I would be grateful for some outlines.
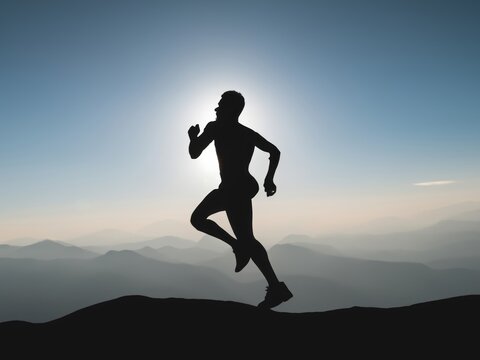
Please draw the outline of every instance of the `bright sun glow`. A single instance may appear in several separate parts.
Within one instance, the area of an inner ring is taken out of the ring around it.
[[[219,171],[218,162],[216,156],[215,149],[211,146],[205,150],[202,154],[196,161],[198,167],[204,176],[210,179],[219,179]]]

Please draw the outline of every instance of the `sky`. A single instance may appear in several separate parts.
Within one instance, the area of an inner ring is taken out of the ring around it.
[[[480,86],[480,3],[476,1],[375,1],[371,0],[289,1],[149,1],[145,0],[91,1],[5,1],[0,2],[0,242],[19,237],[64,239],[106,228],[132,231],[158,220],[172,219],[188,223],[193,208],[220,182],[212,145],[195,161],[188,158],[188,127],[198,123],[202,128],[215,118],[214,110],[224,90],[237,90],[243,94],[247,103],[239,121],[259,132],[282,151],[276,177],[277,195],[267,198],[262,190],[254,199],[254,225],[258,236],[270,239],[291,233],[317,234],[345,229],[350,225],[385,216],[410,216],[425,210],[456,203],[480,200]],[[256,149],[250,170],[261,186],[268,167],[268,155]]]

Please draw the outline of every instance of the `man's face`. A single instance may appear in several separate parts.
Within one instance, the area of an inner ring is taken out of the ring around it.
[[[221,120],[224,117],[225,113],[225,102],[223,98],[222,97],[218,103],[218,107],[216,109],[215,107],[216,117],[217,120]]]
[[[228,98],[227,99],[227,100],[222,97],[219,102],[218,106],[215,110],[216,114],[217,115],[216,120],[223,121],[233,121],[238,120],[238,115],[235,114],[234,108]]]

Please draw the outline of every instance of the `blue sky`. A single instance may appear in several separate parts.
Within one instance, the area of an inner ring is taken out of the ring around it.
[[[475,1],[142,1],[3,1],[0,6],[0,164],[0,241],[19,236],[67,237],[105,227],[131,228],[168,217],[188,221],[191,210],[209,190],[218,185],[212,148],[207,151],[204,160],[194,162],[188,158],[186,129],[192,124],[203,126],[215,117],[213,111],[222,92],[233,88],[245,94],[246,108],[240,119],[279,146],[283,154],[277,176],[278,194],[272,199],[257,194],[258,224],[266,234],[272,213],[297,232],[312,233],[383,215],[403,215],[435,206],[480,199],[479,141],[480,129],[480,25],[480,4]],[[252,171],[261,184],[267,165],[266,155],[258,152],[253,159]],[[453,180],[450,184],[418,187],[413,183]]]

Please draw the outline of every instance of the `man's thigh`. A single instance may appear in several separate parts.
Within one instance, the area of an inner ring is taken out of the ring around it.
[[[227,207],[227,199],[224,193],[220,189],[215,189],[208,194],[200,203],[196,208],[193,213],[193,215],[200,216],[206,218],[211,215],[221,211],[225,211]]]
[[[233,231],[238,239],[242,239],[249,240],[253,238],[252,218],[253,216],[252,203],[250,198],[241,197],[237,198],[234,197],[229,199],[226,210],[227,216]]]

